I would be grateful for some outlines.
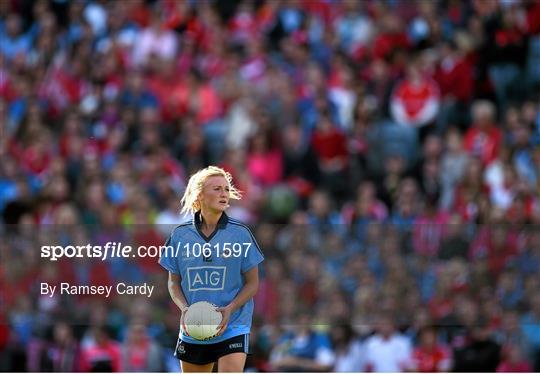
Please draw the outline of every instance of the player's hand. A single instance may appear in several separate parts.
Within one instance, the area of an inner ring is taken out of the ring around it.
[[[185,319],[185,315],[187,311],[187,306],[185,309],[181,309],[181,316],[180,323],[181,329],[184,335],[189,336],[190,336],[187,331],[187,330],[184,319]]]
[[[222,313],[222,320],[220,324],[217,329],[218,331],[217,336],[221,335],[226,330],[228,323],[230,319],[230,315],[232,314],[232,307],[229,305],[225,307],[219,307],[215,310]]]

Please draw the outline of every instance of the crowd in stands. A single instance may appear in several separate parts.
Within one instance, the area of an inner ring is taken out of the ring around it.
[[[166,275],[154,257],[98,261],[77,258],[51,261],[39,258],[40,246],[116,242],[159,246],[181,220],[179,200],[190,174],[212,163],[230,171],[244,198],[230,207],[228,214],[251,225],[267,260],[263,262],[247,368],[254,371],[540,371],[540,2],[535,0],[246,0],[241,1],[183,0],[1,0],[0,13],[0,371],[179,371],[178,361],[172,356],[178,333],[179,313],[167,294]],[[150,282],[157,286],[153,297],[52,297],[40,295],[39,282],[97,285]]]

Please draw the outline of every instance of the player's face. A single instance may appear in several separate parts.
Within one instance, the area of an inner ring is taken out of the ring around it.
[[[228,183],[225,177],[219,176],[212,176],[207,178],[205,182],[201,193],[200,198],[201,207],[211,210],[221,212],[225,211],[229,205],[229,196],[230,188]]]

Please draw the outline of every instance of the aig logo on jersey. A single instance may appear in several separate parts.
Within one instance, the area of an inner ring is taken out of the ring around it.
[[[225,284],[226,266],[204,266],[200,267],[188,267],[187,269],[188,291],[198,291],[203,290],[216,291],[223,290]]]

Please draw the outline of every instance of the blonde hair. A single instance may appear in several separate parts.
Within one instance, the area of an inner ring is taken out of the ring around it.
[[[217,176],[222,176],[227,180],[229,187],[229,198],[237,200],[240,200],[242,196],[241,192],[233,184],[233,179],[231,174],[223,169],[215,166],[209,166],[198,171],[190,177],[189,181],[181,201],[182,206],[181,211],[182,214],[190,213],[193,214],[201,209],[198,199],[199,196],[202,191],[204,184],[208,177]]]

